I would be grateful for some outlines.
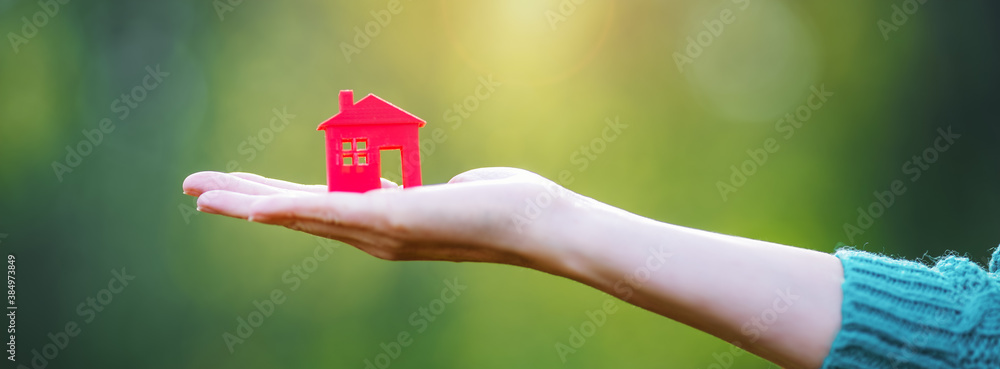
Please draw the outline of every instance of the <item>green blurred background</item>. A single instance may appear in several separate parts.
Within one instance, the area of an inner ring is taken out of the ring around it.
[[[314,236],[193,212],[194,199],[181,194],[181,181],[193,171],[234,169],[305,183],[324,183],[324,138],[314,127],[337,111],[337,91],[354,88],[357,99],[371,92],[425,119],[423,182],[440,183],[465,170],[487,166],[523,167],[554,179],[565,169],[574,176],[569,189],[639,214],[675,224],[832,252],[838,243],[909,258],[941,255],[950,249],[982,263],[1000,240],[997,125],[998,4],[990,1],[908,3],[901,1],[800,2],[787,0],[715,1],[401,1],[396,9],[384,1],[321,2],[203,1],[71,1],[66,3],[0,0],[0,152],[0,248],[17,256],[17,355],[23,366],[71,321],[81,330],[46,367],[171,368],[362,368],[402,331],[413,333],[413,343],[391,362],[392,368],[625,367],[648,368],[702,368],[724,364],[728,343],[640,309],[622,308],[564,363],[555,350],[608,296],[575,282],[508,266],[427,262],[386,263],[347,246],[336,248],[293,292],[283,275],[321,245]],[[231,353],[224,339],[276,288],[286,299]],[[420,334],[408,317],[433,301],[452,277],[469,287]],[[857,224],[858,207],[868,207],[896,179],[908,188],[862,233],[848,237],[843,224]],[[949,126],[961,137],[914,181],[903,167]],[[718,187],[770,137],[781,146],[724,200]],[[805,104],[814,86],[834,93],[787,140],[775,123]],[[115,126],[70,172],[54,170],[105,117]],[[97,297],[121,267],[136,278],[88,321],[87,299]],[[629,126],[592,159],[577,152],[600,138],[608,118]],[[687,38],[718,29],[721,11],[732,16],[698,53]],[[140,88],[149,66],[168,74],[154,89]],[[747,353],[734,359],[733,367],[767,368],[766,362]],[[275,108],[295,116],[279,131],[269,130]],[[123,118],[121,94],[145,94]],[[488,96],[473,97],[481,80],[499,82]],[[697,55],[679,71],[675,54]],[[468,114],[456,125],[456,103]],[[345,58],[345,44],[359,49]],[[367,25],[374,37],[358,37]],[[436,128],[447,138],[430,139]]]

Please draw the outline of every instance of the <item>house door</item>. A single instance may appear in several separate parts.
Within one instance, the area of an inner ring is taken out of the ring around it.
[[[399,185],[402,185],[402,164],[401,149],[379,149],[380,170],[381,178],[385,178]]]

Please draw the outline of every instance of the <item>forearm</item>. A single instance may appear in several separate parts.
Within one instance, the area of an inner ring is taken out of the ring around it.
[[[685,228],[653,221],[577,195],[533,173],[509,168],[483,168],[459,174],[446,185],[369,192],[365,194],[330,193],[323,187],[307,186],[245,174],[197,173],[184,180],[184,192],[199,196],[199,210],[291,228],[347,242],[374,256],[392,260],[442,260],[492,262],[524,266],[577,280],[612,294],[624,300],[722,338],[781,365],[792,367],[819,367],[840,326],[842,268],[839,259],[823,253]]]
[[[702,231],[658,222],[606,206],[588,205],[588,211],[580,212],[572,219],[578,225],[565,235],[567,240],[558,242],[555,253],[543,257],[553,273],[565,276],[610,293],[628,302],[686,324],[730,342],[738,343],[742,348],[786,367],[820,367],[840,326],[842,268],[839,260],[831,255],[810,250]]]

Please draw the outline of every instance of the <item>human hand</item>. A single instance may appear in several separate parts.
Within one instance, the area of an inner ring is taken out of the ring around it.
[[[742,348],[785,366],[801,368],[820,367],[840,324],[842,268],[838,258],[825,253],[707,232],[654,221],[581,196],[531,172],[510,168],[481,168],[462,173],[445,183],[404,189],[384,179],[383,188],[363,193],[327,192],[327,186],[297,184],[246,173],[199,172],[186,178],[183,185],[185,193],[198,197],[198,210],[289,228],[346,242],[378,258],[393,260],[438,260],[491,262],[523,266],[576,280],[731,342],[746,341],[745,323],[773,307],[775,291],[794,291],[798,302],[785,308],[782,318],[745,344]]]
[[[248,173],[198,172],[186,178],[182,186],[185,193],[196,197],[199,211],[281,226],[345,242],[379,258],[391,260],[440,260],[490,262],[517,265],[546,270],[543,260],[555,252],[559,244],[545,242],[553,237],[548,232],[569,228],[554,224],[579,219],[579,206],[597,203],[571,192],[549,180],[525,170],[510,168],[480,168],[457,175],[446,184],[422,186],[404,189],[383,178],[383,188],[364,193],[328,192],[325,185],[304,185],[267,178]],[[529,212],[528,206],[534,200],[545,206]]]

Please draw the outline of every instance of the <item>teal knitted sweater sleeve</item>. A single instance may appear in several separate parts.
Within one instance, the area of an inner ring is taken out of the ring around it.
[[[951,256],[940,259],[933,268],[919,263],[894,259],[862,251],[842,249],[835,254],[841,261],[844,268],[842,324],[822,368],[969,368],[996,369],[1000,367],[1000,247],[993,253],[988,272],[966,258]]]

